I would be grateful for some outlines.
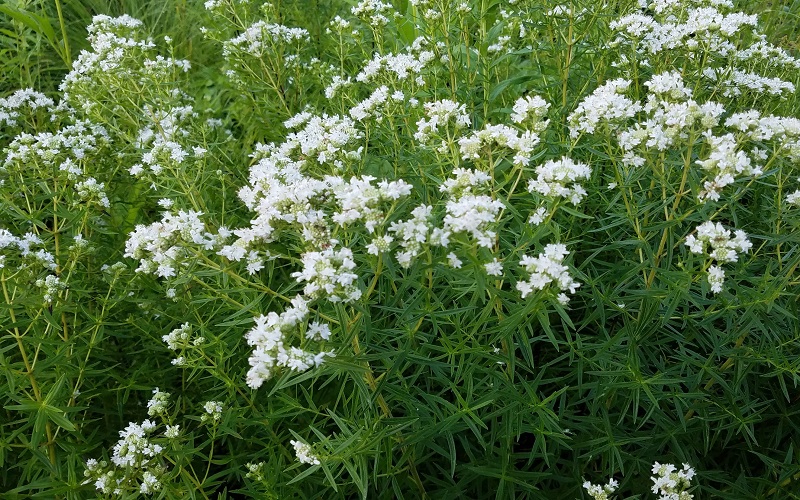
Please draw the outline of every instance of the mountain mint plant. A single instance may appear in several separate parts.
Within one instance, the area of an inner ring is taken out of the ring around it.
[[[800,487],[799,423],[800,307],[797,300],[800,259],[800,61],[795,50],[770,34],[746,1],[708,0],[308,1],[213,0],[169,3],[181,22],[165,36],[157,20],[99,13],[90,20],[83,48],[52,89],[0,88],[0,320],[5,402],[0,437],[0,489],[20,497],[97,498],[613,498],[787,498]]]

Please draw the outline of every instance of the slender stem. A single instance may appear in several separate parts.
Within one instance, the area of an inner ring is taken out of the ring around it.
[[[58,14],[59,22],[63,39],[64,49],[64,53],[62,57],[67,65],[70,69],[72,65],[71,60],[71,56],[66,26],[64,19],[60,0],[55,0],[56,9]]]
[[[210,446],[211,446],[209,453],[207,467],[202,483],[205,483],[209,475],[214,453],[214,446],[216,435],[216,429],[217,431],[216,425],[214,425],[213,432],[211,438],[211,442]]]
[[[12,335],[16,341],[32,388],[34,392],[35,399],[39,404],[43,401],[38,383],[33,372],[33,368],[30,362],[20,333],[18,327],[14,326]],[[48,454],[51,464],[55,465],[56,461],[53,433],[49,419],[46,424],[46,429]],[[9,308],[9,313],[12,323],[16,323],[16,319],[6,284],[5,273],[0,278],[4,299]]]

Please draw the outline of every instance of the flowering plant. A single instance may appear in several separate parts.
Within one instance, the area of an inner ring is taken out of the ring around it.
[[[613,494],[747,498],[783,495],[796,486],[800,473],[793,390],[799,380],[797,279],[800,131],[795,87],[800,81],[800,60],[771,42],[754,15],[739,12],[730,0],[656,0],[597,2],[378,0],[325,4],[213,0],[191,7],[203,27],[195,33],[153,37],[146,23],[128,15],[97,15],[88,26],[87,45],[54,91],[17,90],[0,99],[0,259],[2,351],[8,383],[0,461],[15,464],[0,476],[9,491],[111,496],[209,497],[235,491],[253,498],[357,497],[485,497],[612,498]],[[605,486],[591,481],[615,475]]]

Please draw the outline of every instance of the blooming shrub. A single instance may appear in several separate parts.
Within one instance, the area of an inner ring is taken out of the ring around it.
[[[211,0],[193,7],[202,18],[204,66],[198,68],[179,40],[153,38],[138,18],[97,15],[88,27],[88,43],[52,97],[27,88],[0,98],[0,257],[2,358],[8,384],[0,451],[1,481],[8,491],[85,496],[186,498],[239,494],[255,498],[357,497],[576,498],[778,498],[797,488],[800,466],[797,443],[798,315],[797,293],[800,132],[796,93],[800,62],[761,32],[756,15],[739,12],[729,0],[653,0],[605,2],[362,1],[321,6],[230,0]]]

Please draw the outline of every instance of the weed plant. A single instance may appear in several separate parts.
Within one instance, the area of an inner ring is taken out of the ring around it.
[[[797,5],[765,9],[767,23],[728,0],[493,1],[363,0],[358,2],[213,0],[198,2],[6,4],[4,90],[0,105],[0,364],[4,378],[0,431],[0,487],[7,498],[627,498],[797,498],[800,490],[800,326],[797,296],[800,259],[800,121],[798,113]]]

